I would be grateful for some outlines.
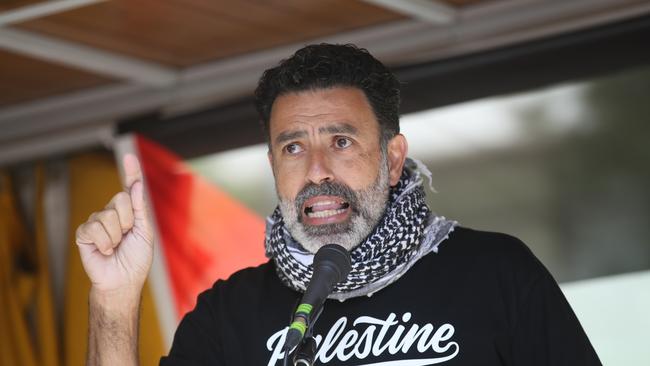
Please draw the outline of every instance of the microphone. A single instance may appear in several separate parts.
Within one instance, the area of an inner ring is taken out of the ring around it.
[[[327,244],[320,248],[315,255],[313,263],[313,274],[310,282],[294,314],[294,317],[286,336],[284,347],[285,352],[289,352],[300,343],[306,332],[312,324],[314,314],[319,314],[319,311],[325,300],[332,291],[335,284],[345,279],[351,269],[351,260],[348,251],[341,246],[336,244]]]

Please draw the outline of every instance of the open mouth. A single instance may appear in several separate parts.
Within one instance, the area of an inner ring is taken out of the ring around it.
[[[332,196],[317,196],[309,199],[303,204],[303,216],[305,223],[315,225],[326,223],[333,223],[343,221],[349,216],[350,204],[340,197]]]

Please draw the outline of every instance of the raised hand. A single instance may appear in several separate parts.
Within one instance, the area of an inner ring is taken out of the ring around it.
[[[102,292],[130,292],[139,293],[143,286],[152,263],[153,251],[153,234],[146,203],[144,197],[144,189],[141,169],[137,158],[131,154],[126,154],[123,160],[125,176],[124,191],[117,193],[102,210],[92,213],[87,221],[78,227],[76,233],[76,240],[84,268],[91,281],[94,290]]]

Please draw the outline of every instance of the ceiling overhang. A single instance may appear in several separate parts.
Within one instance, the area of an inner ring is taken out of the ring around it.
[[[151,48],[149,55],[144,55],[143,47],[130,46],[124,39],[118,42],[103,34],[94,45],[90,35],[68,33],[65,22],[79,22],[81,11],[92,12],[94,7],[103,7],[112,17],[111,8],[128,9],[108,2],[71,0],[44,2],[0,13],[0,50],[51,63],[53,67],[71,68],[107,80],[95,86],[81,88],[0,106],[0,165],[39,155],[33,148],[46,140],[52,143],[49,151],[62,151],[105,143],[110,139],[108,131],[120,120],[151,114],[167,119],[239,100],[251,94],[261,72],[286,57],[305,44],[322,42],[339,43],[354,43],[369,50],[380,59],[395,68],[440,60],[448,60],[608,24],[650,13],[650,2],[635,0],[577,0],[569,1],[511,0],[469,1],[469,5],[462,5],[463,1],[379,1],[353,2],[357,11],[368,11],[372,18],[358,24],[352,15],[340,22],[346,26],[338,29],[325,19],[313,33],[319,35],[298,40],[275,38],[268,40],[271,46],[255,49],[247,44],[231,48],[231,53],[214,51],[214,60],[203,60],[210,55],[186,51],[177,59],[167,53]],[[155,16],[134,14],[132,22],[151,22],[150,26],[157,26]],[[156,40],[164,47],[166,39]],[[74,6],[86,6],[73,11]],[[118,27],[110,32],[121,32]]]

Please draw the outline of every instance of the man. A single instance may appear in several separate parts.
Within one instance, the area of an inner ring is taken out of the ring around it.
[[[256,100],[269,142],[268,156],[274,175],[280,205],[268,220],[265,246],[271,261],[256,268],[244,269],[200,295],[195,309],[184,317],[178,329],[169,355],[161,359],[161,365],[282,365],[284,337],[293,311],[311,277],[313,254],[324,244],[338,243],[351,252],[352,269],[348,277],[336,286],[313,330],[319,345],[316,364],[340,365],[596,365],[601,364],[576,318],[550,274],[519,240],[503,234],[480,232],[458,227],[456,223],[434,215],[425,204],[422,177],[427,168],[407,157],[407,141],[399,132],[399,82],[384,66],[365,51],[354,46],[324,45],[307,46],[263,75],[256,91]],[[126,174],[125,191],[117,194],[102,211],[95,213],[77,230],[77,241],[85,268],[92,282],[90,300],[89,365],[135,365],[139,298],[152,258],[152,232],[143,195],[142,179],[137,160],[129,155],[123,160]]]

